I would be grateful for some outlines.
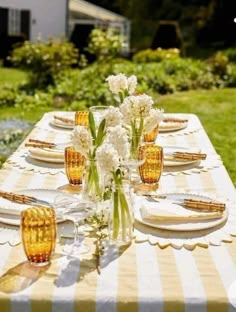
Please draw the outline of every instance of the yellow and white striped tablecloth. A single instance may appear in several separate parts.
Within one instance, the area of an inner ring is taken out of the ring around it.
[[[157,245],[153,246],[149,242],[135,243],[128,247],[121,249],[107,243],[104,254],[101,258],[101,274],[97,275],[95,260],[93,256],[94,246],[91,239],[91,252],[81,259],[66,257],[61,253],[63,242],[57,244],[56,251],[50,266],[46,268],[36,268],[29,265],[26,260],[21,244],[14,247],[6,244],[0,246],[0,312],[46,312],[99,311],[103,312],[122,311],[137,311],[141,312],[158,311],[188,311],[195,312],[210,311],[215,312],[236,311],[236,241],[233,237],[232,243],[222,243],[218,246],[211,245],[207,248],[197,247],[192,250],[184,248],[176,249],[171,247],[161,248]],[[231,200],[235,200],[236,196],[234,187],[223,164],[219,163],[216,167],[173,174],[164,174],[161,179],[160,190],[164,192],[175,192],[182,191],[201,192],[217,195],[223,195]],[[0,189],[14,191],[22,189],[46,188],[55,189],[67,183],[66,175],[61,171],[55,174],[44,173],[27,168],[18,167],[7,161],[0,171]],[[187,145],[198,146],[203,152],[215,154],[215,151],[197,117],[193,115],[187,115],[196,126],[196,131],[175,135],[159,135],[158,140],[161,144],[182,146]],[[47,134],[43,139],[58,138],[62,135],[68,136],[68,130],[59,129],[55,131],[47,129]],[[39,122],[30,135],[39,137],[41,131],[45,134]],[[46,114],[42,120],[49,118],[51,114]],[[24,145],[20,145],[19,149],[24,149]]]

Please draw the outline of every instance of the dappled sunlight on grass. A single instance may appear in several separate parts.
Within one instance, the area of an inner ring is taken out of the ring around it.
[[[236,152],[235,148],[236,144],[236,140],[235,136],[236,130],[235,115],[236,89],[201,90],[182,92],[170,95],[162,96],[159,106],[163,107],[166,112],[193,113],[198,115],[204,127],[216,150],[221,156],[233,182],[236,186]]]

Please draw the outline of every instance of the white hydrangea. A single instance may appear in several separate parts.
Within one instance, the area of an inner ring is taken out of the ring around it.
[[[112,145],[108,143],[104,143],[99,147],[98,148],[96,152],[96,157],[98,164],[102,171],[104,175],[109,175],[119,167],[119,156],[116,150]]]
[[[125,121],[129,121],[131,119],[148,116],[152,107],[154,102],[153,101],[152,97],[149,96],[145,94],[140,94],[142,95],[133,95],[126,97],[122,104],[120,105],[120,109],[122,114]]]
[[[149,117],[148,115],[145,119],[144,126],[144,133],[146,133],[150,132],[160,123],[163,118],[164,110],[160,109],[151,109],[150,112]]]
[[[114,127],[108,129],[107,135],[105,141],[112,145],[116,150],[121,160],[124,160],[128,158],[129,154],[129,137],[126,129],[121,126],[122,125],[118,125]]]
[[[114,94],[119,95],[120,92],[128,91],[128,94],[133,94],[136,88],[137,84],[137,80],[136,76],[133,75],[129,77],[121,73],[120,73],[116,75],[110,75],[110,76],[106,78],[106,80],[108,83],[110,91]]]
[[[83,126],[76,126],[72,132],[71,136],[71,140],[73,145],[75,149],[83,155],[87,157],[88,153],[92,146],[92,138],[89,130]]]
[[[118,107],[110,106],[105,112],[103,116],[103,119],[106,119],[106,126],[107,128],[111,127],[115,127],[115,126],[123,124],[122,123],[122,115]]]

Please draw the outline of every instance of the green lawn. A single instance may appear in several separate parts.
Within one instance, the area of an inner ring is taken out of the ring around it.
[[[221,156],[232,180],[236,186],[236,135],[235,137],[236,131],[235,107],[236,99],[236,89],[202,90],[183,92],[161,97],[159,105],[161,107],[167,112],[193,113],[198,115],[204,127],[216,150]]]
[[[185,92],[181,92],[173,94],[159,97],[158,107],[164,108],[165,112],[193,113],[198,115],[216,150],[221,156],[233,182],[236,186],[236,153],[235,149],[236,143],[236,136],[235,138],[236,128],[234,108],[236,101],[236,89],[230,89],[204,90],[198,90]],[[10,107],[0,108],[0,120],[5,119],[16,118],[29,120],[35,122],[40,119],[44,112],[43,108],[36,110],[22,112],[19,108]],[[8,82],[16,85],[26,80],[26,75],[24,72],[12,69],[0,68],[0,84]]]
[[[27,74],[23,71],[11,68],[2,68],[1,66],[0,71],[0,86],[3,84],[19,85],[21,83],[25,82],[27,79]]]

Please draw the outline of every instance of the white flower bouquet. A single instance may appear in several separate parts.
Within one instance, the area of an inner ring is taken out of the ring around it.
[[[99,125],[98,129],[96,129],[93,114],[89,111],[89,128],[82,126],[76,126],[72,133],[72,142],[76,150],[86,157],[88,166],[86,171],[87,177],[85,180],[85,191],[87,195],[93,199],[102,199],[102,191],[101,176],[99,175],[96,158],[96,152],[99,146],[101,146],[104,140],[106,132],[106,121],[104,118]]]

